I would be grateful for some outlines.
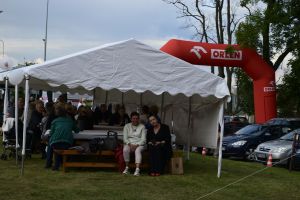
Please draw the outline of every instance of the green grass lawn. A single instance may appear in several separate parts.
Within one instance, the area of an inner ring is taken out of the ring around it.
[[[191,160],[184,163],[185,175],[168,175],[157,177],[150,177],[144,171],[142,176],[136,177],[129,175],[124,176],[113,170],[93,169],[71,169],[66,173],[43,169],[44,161],[37,155],[30,159],[26,160],[25,167],[25,173],[23,177],[20,176],[20,170],[17,168],[13,159],[6,161],[0,160],[0,200],[22,199],[31,200],[46,200],[50,199],[59,200],[85,200],[108,199],[126,199],[130,200],[137,199],[197,199],[205,194],[213,191],[264,167],[262,164],[230,160],[223,159],[223,168],[221,180],[216,177],[217,169],[217,159],[213,157],[203,157],[198,154],[191,154]],[[229,187],[203,199],[220,199],[224,200],[241,199],[270,199],[274,200],[278,199],[300,199],[300,171],[289,172],[286,168],[274,167]]]

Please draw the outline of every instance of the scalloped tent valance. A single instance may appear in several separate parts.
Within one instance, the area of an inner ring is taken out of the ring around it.
[[[24,84],[24,75],[30,76],[30,86],[36,89],[63,90],[67,89],[84,92],[99,88],[106,90],[117,89],[123,92],[132,90],[138,93],[150,91],[157,95],[167,92],[172,95],[180,94],[181,93],[189,97],[196,94],[202,97],[206,97],[222,99],[230,96],[225,80],[217,76],[202,70],[186,62],[169,55],[159,50],[153,48],[138,41],[132,39],[125,41],[119,42],[101,46],[56,59],[50,60],[44,63],[16,69],[0,73],[0,78],[8,77],[10,84],[16,85],[19,84]]]

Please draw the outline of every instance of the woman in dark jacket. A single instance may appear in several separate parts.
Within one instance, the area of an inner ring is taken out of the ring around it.
[[[172,157],[171,136],[170,131],[168,126],[164,124],[160,124],[157,117],[153,115],[149,116],[149,121],[152,126],[148,131],[147,136],[147,141],[149,153],[150,165],[150,175],[153,176],[158,176],[164,173],[164,171],[167,161]]]

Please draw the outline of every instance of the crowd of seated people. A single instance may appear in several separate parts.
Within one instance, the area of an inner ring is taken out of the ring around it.
[[[158,176],[164,173],[164,169],[172,153],[170,137],[170,131],[167,125],[161,124],[161,120],[158,116],[158,106],[142,106],[141,113],[133,112],[129,116],[124,105],[114,105],[114,112],[112,112],[112,106],[103,104],[96,106],[94,110],[84,102],[78,107],[74,106],[70,103],[63,97],[59,97],[56,103],[49,102],[44,105],[43,101],[31,99],[29,106],[27,132],[28,137],[31,137],[31,147],[32,153],[41,153],[42,158],[46,159],[46,168],[51,168],[58,170],[61,162],[61,158],[58,154],[52,167],[53,149],[67,149],[73,145],[73,132],[77,132],[81,130],[86,130],[93,129],[93,126],[98,124],[102,125],[119,126],[123,126],[123,155],[126,167],[123,173],[130,174],[129,164],[130,158],[130,153],[134,153],[136,168],[133,175],[140,176],[140,165],[142,161],[142,152],[148,148],[150,169],[149,174],[152,176]],[[24,100],[20,99],[19,109],[21,109],[19,117],[23,119]]]

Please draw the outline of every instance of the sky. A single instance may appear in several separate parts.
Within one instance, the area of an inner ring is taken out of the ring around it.
[[[193,39],[194,32],[190,29],[183,28],[188,25],[186,20],[178,18],[179,14],[178,9],[160,0],[49,0],[48,33],[47,60],[59,57],[104,44],[133,38],[145,43],[158,49],[171,38]],[[44,44],[46,21],[46,10],[47,0],[0,0],[0,8],[3,12],[0,15],[0,39],[5,43],[5,57],[8,58],[10,65],[22,64],[26,61],[42,61],[44,54]],[[281,68],[276,72],[277,78],[280,82],[280,78],[286,69],[284,63]],[[237,12],[243,12],[237,6]],[[209,71],[209,67],[204,69]],[[235,1],[237,5],[239,1]]]
[[[167,4],[161,0],[92,0],[49,0],[48,33],[47,59],[55,58],[104,44],[134,38],[158,49],[171,38],[178,38],[191,39],[191,30],[184,29],[185,21],[177,19],[178,13],[176,8]],[[13,58],[19,63],[43,58],[44,52],[44,43],[42,39],[45,38],[46,16],[46,8],[47,0],[0,0],[0,10],[4,10],[0,15],[0,39],[4,41],[5,45],[5,55]]]

